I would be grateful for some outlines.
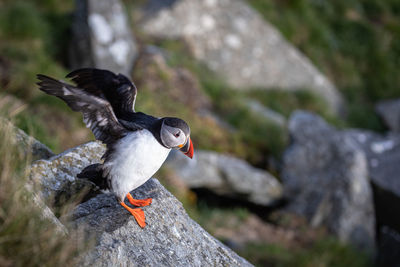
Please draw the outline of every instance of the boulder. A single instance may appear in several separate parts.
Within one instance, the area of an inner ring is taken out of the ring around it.
[[[205,188],[210,190],[219,195],[237,198],[260,205],[274,205],[282,196],[282,187],[275,177],[263,170],[255,168],[244,161],[234,157],[219,154],[215,152],[197,150],[192,160],[186,158],[178,152],[171,153],[167,161],[166,166],[174,170],[179,177],[191,188]]]
[[[101,161],[101,156],[105,153],[105,148],[99,141],[93,141],[68,150],[48,160],[38,160],[31,165],[30,178],[33,183],[40,186],[41,190],[39,196],[47,203],[55,204],[52,202],[62,196],[71,196],[75,193],[77,193],[86,186],[92,185],[85,180],[77,179],[76,176],[81,170],[87,166]]]
[[[134,61],[137,55],[137,46],[131,30],[125,9],[122,2],[118,0],[83,0],[81,1],[76,1],[76,10],[74,16],[74,21],[72,27],[72,39],[70,53],[70,63],[72,68],[93,67],[107,69],[117,73],[122,73],[126,75],[130,75]]]
[[[279,88],[287,90],[293,90],[306,88],[322,96],[329,104],[332,110],[338,110],[342,104],[342,99],[335,87],[301,52],[286,41],[276,29],[243,1],[239,0],[209,0],[205,1],[191,0],[182,0],[170,1],[152,0],[138,15],[138,21],[141,29],[144,33],[157,38],[184,39],[195,57],[203,62],[210,68],[226,79],[229,85],[237,89],[262,88]]]
[[[383,120],[387,126],[391,131],[399,133],[400,131],[400,99],[395,99],[391,100],[387,100],[379,102],[376,106],[376,110],[378,114]]]
[[[378,225],[386,225],[399,232],[400,232],[400,216],[392,216],[395,214],[400,214],[400,135],[396,134],[382,135],[368,131],[362,130],[347,130],[346,134],[354,139],[362,150],[364,151],[368,159],[369,177],[373,185],[377,219]]]
[[[373,251],[375,246],[375,217],[372,192],[368,177],[368,165],[365,153],[351,137],[327,124],[322,118],[311,113],[296,110],[292,115],[289,121],[289,130],[292,140],[292,145],[284,152],[282,178],[285,196],[290,200],[287,209],[298,214],[304,215],[313,226],[324,225],[341,240],[349,242],[366,251]]]
[[[171,194],[156,179],[151,179],[142,186],[131,192],[134,198],[142,198],[153,197],[153,203],[149,206],[143,208],[145,212],[147,225],[144,229],[140,228],[130,213],[123,208],[112,194],[99,194],[76,207],[71,216],[71,226],[84,230],[88,237],[94,239],[94,246],[85,253],[81,260],[81,264],[87,266],[242,266],[252,266],[246,260],[240,257],[205,231],[187,215],[181,203]],[[99,142],[91,142],[69,150],[48,160],[37,161],[32,167],[32,178],[45,186],[42,195],[57,194],[61,188],[76,180],[75,175],[89,164],[99,162],[105,148]]]
[[[400,162],[400,135],[392,134],[384,136],[370,131],[360,130],[345,130],[346,135],[352,137],[359,146],[365,153],[367,157],[370,177],[373,183],[381,188],[390,192],[400,197],[400,167],[398,163]]]
[[[97,242],[94,248],[89,251],[82,261],[84,266],[127,266],[131,265],[138,266],[252,266],[247,261],[240,257],[227,247],[210,235],[189,217],[179,201],[171,194],[155,179],[151,179],[142,186],[132,192],[134,198],[142,198],[153,197],[153,202],[150,206],[143,208],[146,215],[147,226],[143,229],[139,227],[133,217],[119,204],[114,196],[109,194],[101,194],[78,206],[74,212],[73,218],[76,225],[80,227],[84,227],[89,234],[95,234]]]

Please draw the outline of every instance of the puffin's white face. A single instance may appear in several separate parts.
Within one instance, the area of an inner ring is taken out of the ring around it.
[[[166,125],[163,121],[161,128],[160,136],[163,143],[166,147],[171,148],[181,148],[186,144],[188,137],[186,137],[185,133],[179,128],[173,127]]]

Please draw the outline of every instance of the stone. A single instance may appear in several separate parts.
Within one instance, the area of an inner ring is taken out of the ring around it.
[[[84,0],[80,1],[76,1],[76,8],[72,30],[73,39],[71,43],[70,56],[70,63],[72,68],[91,67],[106,69],[118,73],[130,75],[135,60],[137,56],[137,46],[131,30],[125,9],[122,2],[118,0]]]
[[[376,106],[376,111],[378,114],[383,120],[389,129],[391,131],[399,133],[400,131],[400,99],[394,99],[390,100],[386,100],[378,102]]]
[[[344,132],[353,139],[365,153],[368,160],[369,172],[371,180],[374,184],[385,190],[389,191],[400,197],[400,167],[398,163],[400,162],[400,135],[396,134],[382,135],[369,131],[351,129]]]
[[[312,226],[326,226],[330,232],[336,235],[340,240],[351,243],[362,250],[372,252],[375,247],[375,218],[372,191],[368,178],[368,167],[367,158],[364,152],[358,145],[353,138],[327,124],[321,117],[304,111],[296,111],[291,116],[289,122],[289,131],[293,142],[284,153],[282,177],[285,195],[289,202],[287,209],[300,215],[304,215]]]
[[[90,186],[92,184],[85,180],[77,179],[76,176],[81,170],[87,166],[101,161],[101,157],[105,151],[105,147],[98,141],[93,141],[68,150],[47,160],[38,160],[32,164],[30,174],[30,180],[36,185],[40,186],[41,190],[39,195],[47,204],[51,203],[52,205],[61,196],[70,196],[78,192],[86,186]],[[70,191],[74,188],[73,192]]]
[[[143,229],[139,227],[132,215],[122,207],[111,193],[99,194],[80,204],[71,212],[71,227],[75,227],[87,234],[88,238],[93,238],[94,246],[81,257],[81,264],[85,266],[236,266],[253,266],[244,259],[240,257],[205,231],[187,215],[181,203],[156,180],[152,178],[143,185],[130,193],[137,199],[152,197],[153,201],[151,205],[143,208],[146,215],[147,226]],[[44,188],[44,197],[52,193],[57,193],[63,185],[69,185],[68,181],[74,181],[77,173],[88,165],[99,161],[105,149],[99,142],[90,142],[67,151],[48,160],[37,161],[32,167],[32,173],[31,178],[42,184]]]
[[[279,88],[286,90],[308,89],[324,98],[333,111],[338,111],[342,105],[342,97],[333,84],[297,49],[287,42],[277,30],[246,3],[240,0],[203,1],[193,0],[182,0],[170,1],[152,0],[138,15],[138,23],[142,32],[156,38],[177,39],[183,39],[188,45],[195,58],[200,60],[225,79],[230,86],[243,90],[253,88]]]
[[[47,159],[55,155],[47,146],[43,144],[33,137],[28,135],[22,130],[14,126],[11,122],[4,118],[0,118],[0,127],[8,127],[11,131],[15,133],[13,140],[14,144],[18,146],[22,150],[26,156],[31,157],[32,162],[33,161],[41,159]]]
[[[383,224],[388,226],[400,233],[400,216],[393,216],[393,214],[400,214],[400,165],[398,164],[400,161],[400,135],[392,133],[385,135],[378,134],[370,131],[353,129],[351,130],[345,130],[346,134],[355,140],[359,146],[365,153],[368,161],[369,173],[369,177],[373,185],[376,210],[376,216],[379,224]]]
[[[97,240],[95,247],[88,252],[82,260],[82,264],[86,266],[127,266],[131,265],[138,266],[252,266],[247,261],[240,257],[205,231],[187,215],[181,203],[171,194],[155,179],[151,179],[142,186],[131,192],[134,198],[142,198],[153,197],[152,205],[144,208],[147,226],[143,229],[139,227],[130,213],[120,206],[115,197],[109,194],[101,194],[78,206],[73,215],[73,220],[78,227],[84,227],[89,234],[94,234]]]
[[[237,198],[256,204],[266,206],[276,204],[282,196],[282,187],[276,178],[267,172],[253,167],[246,162],[237,158],[216,153],[216,152],[197,150],[192,160],[187,160],[180,152],[171,153],[166,163],[167,167],[174,170],[177,175],[191,188],[206,188],[219,195]]]

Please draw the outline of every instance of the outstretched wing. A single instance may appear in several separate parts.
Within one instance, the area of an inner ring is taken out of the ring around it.
[[[81,68],[70,73],[65,77],[73,79],[71,80],[76,83],[77,87],[86,91],[91,94],[93,94],[106,99],[110,102],[117,116],[117,117],[124,112],[134,112],[134,108],[137,91],[137,89],[133,83],[125,76],[121,74],[116,75],[112,71],[90,68]]]
[[[110,145],[127,134],[128,130],[123,127],[118,121],[114,113],[110,104],[106,100],[81,90],[62,81],[60,81],[44,75],[38,74],[37,76],[40,82],[36,83],[39,85],[39,89],[50,95],[53,95],[58,97],[65,101],[72,110],[82,112],[83,116],[83,120],[87,127],[91,129],[96,139],[101,141],[108,145]]]

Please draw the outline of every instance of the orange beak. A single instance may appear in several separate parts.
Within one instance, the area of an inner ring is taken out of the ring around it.
[[[188,137],[188,139],[186,143],[180,150],[180,151],[190,158],[193,158],[194,149],[190,137]]]

